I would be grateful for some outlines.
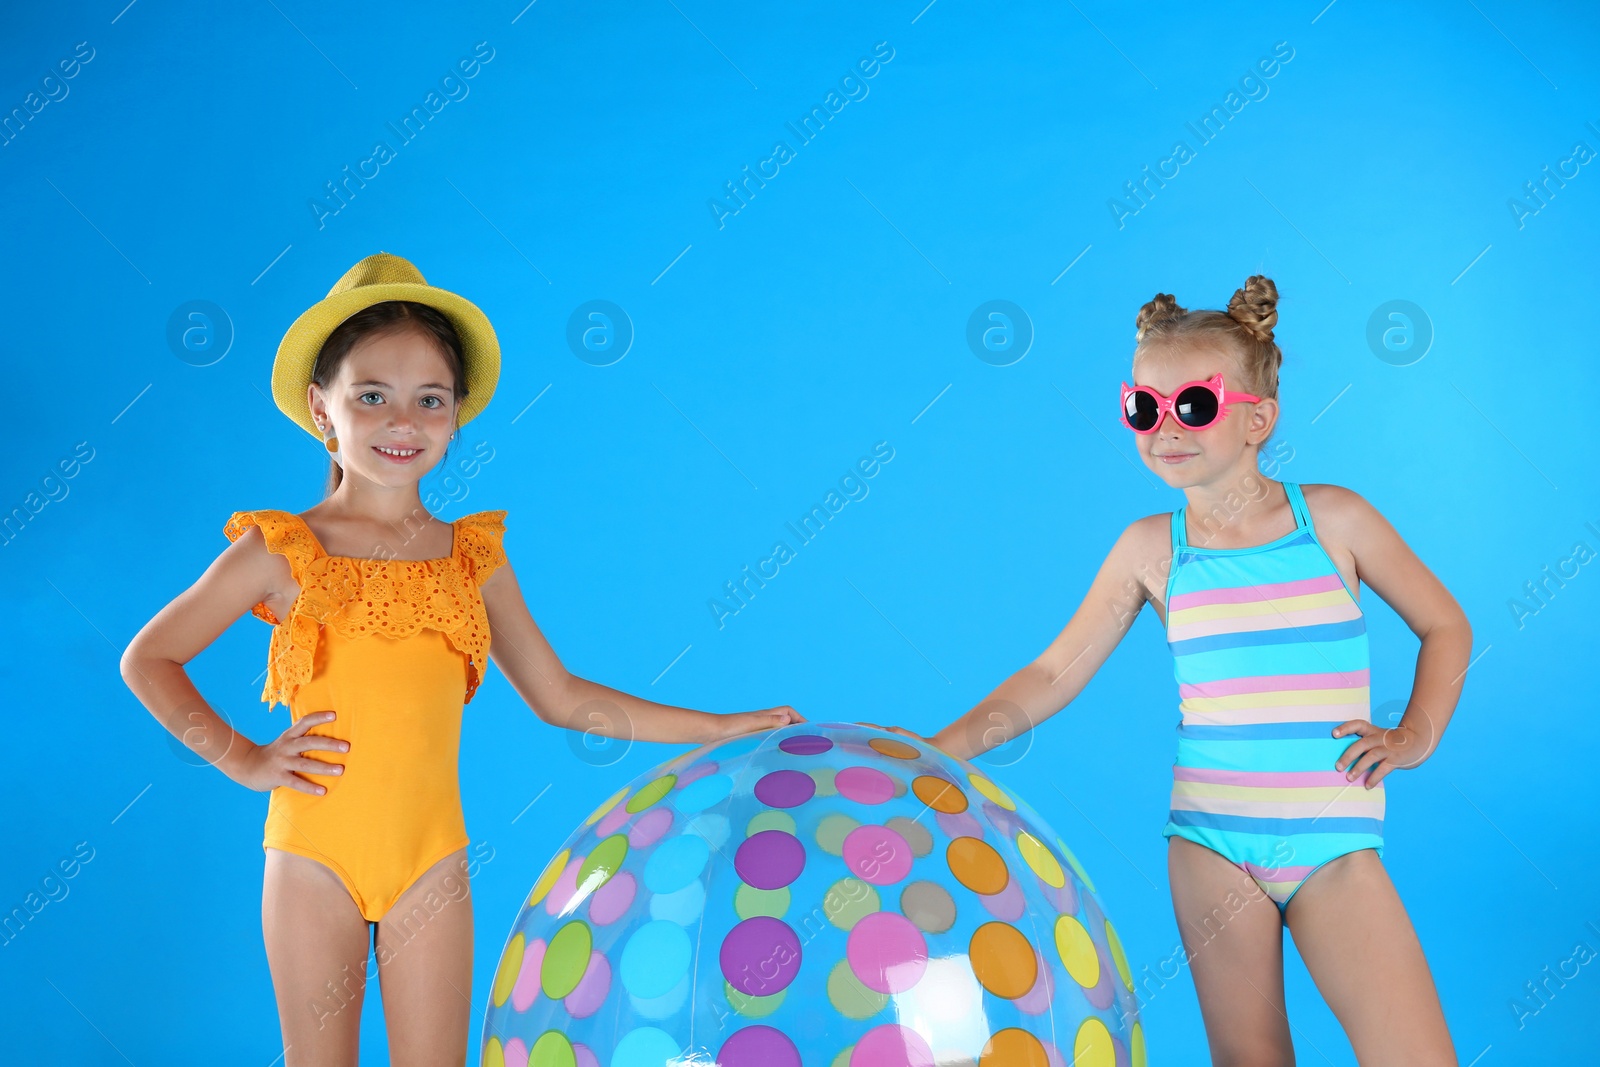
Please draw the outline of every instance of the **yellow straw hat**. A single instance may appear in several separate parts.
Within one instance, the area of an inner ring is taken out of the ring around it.
[[[500,371],[500,351],[497,337],[487,317],[478,307],[459,295],[427,284],[419,270],[405,258],[381,251],[359,261],[343,275],[323,299],[306,310],[292,323],[279,345],[272,370],[272,393],[278,408],[320,442],[324,439],[313,421],[306,397],[314,365],[326,339],[346,318],[370,306],[387,300],[406,300],[428,305],[443,313],[455,327],[461,342],[468,395],[462,403],[458,423],[463,425],[482,411],[494,393]]]

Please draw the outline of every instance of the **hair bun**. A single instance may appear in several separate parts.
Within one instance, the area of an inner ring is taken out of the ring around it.
[[[1161,323],[1187,314],[1187,310],[1178,305],[1172,294],[1159,293],[1141,308],[1136,318],[1136,341],[1142,341],[1151,328]]]
[[[1246,285],[1235,292],[1229,302],[1227,314],[1242,325],[1248,332],[1260,342],[1269,343],[1273,341],[1273,331],[1278,318],[1276,307],[1278,295],[1275,285],[1271,279],[1261,275],[1253,275],[1247,279]]]

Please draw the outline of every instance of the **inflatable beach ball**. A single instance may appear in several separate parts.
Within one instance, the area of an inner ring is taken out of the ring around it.
[[[702,747],[657,767],[609,798],[568,838],[539,876],[513,926],[490,989],[482,1041],[484,1067],[1069,1067],[1144,1067],[1145,1051],[1132,974],[1117,935],[1073,854],[1032,809],[970,764],[884,731],[852,724],[806,722]]]

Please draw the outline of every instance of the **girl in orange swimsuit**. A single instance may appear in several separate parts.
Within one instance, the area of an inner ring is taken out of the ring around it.
[[[484,409],[499,376],[499,345],[484,313],[456,294],[428,285],[410,262],[383,252],[363,259],[293,324],[278,348],[271,381],[275,403],[333,455],[327,498],[304,515],[272,509],[233,512],[223,531],[232,543],[206,573],[143,628],[123,655],[123,678],[161,723],[234,780],[271,794],[263,843],[268,858],[262,918],[289,1066],[355,1061],[369,924],[376,936],[383,988],[393,1064],[464,1062],[472,1004],[470,899],[429,937],[401,936],[407,950],[386,961],[385,929],[435,912],[416,903],[421,890],[450,892],[446,871],[469,844],[456,775],[462,715],[481,681],[491,649],[513,688],[544,721],[610,737],[697,744],[802,720],[788,705],[725,716],[653,703],[567,673],[529,615],[502,547],[505,510],[481,511],[443,525],[425,510],[417,486],[464,424]],[[276,740],[260,746],[238,734],[203,701],[181,667],[247,610],[273,626],[262,700],[287,706],[293,723]],[[356,973],[350,975],[352,929],[361,931]]]

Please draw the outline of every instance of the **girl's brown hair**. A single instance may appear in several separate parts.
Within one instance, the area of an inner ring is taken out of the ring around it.
[[[1277,398],[1278,376],[1283,354],[1274,340],[1278,294],[1272,279],[1255,274],[1231,297],[1226,312],[1211,310],[1188,311],[1177,304],[1172,294],[1159,293],[1141,308],[1136,318],[1136,338],[1135,363],[1149,347],[1177,342],[1191,343],[1222,342],[1218,347],[1235,355],[1239,379],[1227,382],[1229,388],[1264,398]]]
[[[346,318],[325,340],[314,363],[311,380],[327,390],[352,349],[361,341],[385,333],[411,330],[434,343],[451,368],[454,382],[454,405],[458,420],[462,401],[468,395],[463,354],[459,335],[448,317],[430,305],[409,301],[392,300],[374,304]],[[332,459],[324,498],[332,495],[342,481],[342,468]]]

